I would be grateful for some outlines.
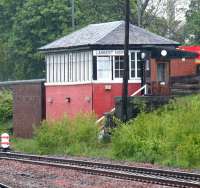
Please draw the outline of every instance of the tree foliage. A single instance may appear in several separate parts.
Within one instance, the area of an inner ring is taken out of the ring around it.
[[[198,0],[191,0],[190,6],[188,12],[187,10],[186,17],[187,21],[186,28],[187,38],[189,39],[190,43],[199,45],[200,43],[200,1]]]
[[[38,48],[56,39],[67,34],[72,31],[71,24],[71,0],[14,0],[1,0],[0,3],[0,80],[7,80],[40,78],[44,77],[45,66],[44,61],[44,57],[38,52]],[[76,29],[80,28],[88,24],[118,20],[124,19],[124,0],[75,0],[75,13]],[[137,25],[138,21],[138,7],[137,3],[140,2],[140,13],[142,26],[166,37],[166,31],[168,31],[166,18],[158,17],[158,10],[161,12],[159,3],[155,4],[153,0],[130,0],[131,6],[131,17],[130,19],[133,24]],[[194,3],[190,7],[190,11],[188,14],[187,19],[189,23],[188,27],[188,31],[193,31],[197,39],[199,35],[199,14],[195,7]],[[179,31],[175,30],[172,38],[176,40]],[[198,0],[193,0],[192,2],[199,2]],[[158,0],[158,2],[164,1],[166,0]]]
[[[12,93],[10,91],[4,90],[2,91],[0,91],[0,123],[8,121],[12,119],[13,104],[13,100]]]

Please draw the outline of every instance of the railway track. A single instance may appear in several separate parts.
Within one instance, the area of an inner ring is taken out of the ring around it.
[[[10,187],[9,186],[2,183],[0,183],[0,188],[12,188]]]
[[[10,153],[0,152],[0,159],[13,160],[32,164],[43,165],[48,165],[61,168],[65,168],[70,169],[86,172],[86,173],[122,179],[137,181],[163,185],[177,187],[194,187],[200,188],[200,174],[177,171],[166,170],[149,168],[139,167],[134,167],[122,165],[94,162],[82,160],[67,159],[50,157],[39,156],[35,155],[31,155],[15,153]]]

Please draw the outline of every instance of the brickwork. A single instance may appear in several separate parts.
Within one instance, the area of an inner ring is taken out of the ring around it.
[[[45,107],[44,103],[45,99],[44,92],[43,82],[39,81],[38,82],[28,83],[19,83],[12,86],[14,100],[13,109],[13,125],[14,135],[17,137],[29,138],[32,137],[33,133],[34,126],[38,126],[42,120],[45,116]]]
[[[33,128],[34,126],[38,126],[43,119],[45,119],[46,114],[45,107],[45,98],[44,81],[46,80],[28,80],[26,81],[16,81],[0,82],[0,90],[5,89],[9,89],[13,94],[13,127],[14,135],[17,137],[28,138],[32,137],[33,133]]]

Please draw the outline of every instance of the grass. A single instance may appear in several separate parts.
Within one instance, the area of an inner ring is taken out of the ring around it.
[[[13,145],[14,149],[28,153],[45,154],[59,154],[85,156],[127,160],[139,162],[146,162],[160,164],[168,166],[190,168],[200,168],[200,95],[181,98],[150,113],[141,113],[137,118],[132,120],[126,124],[121,125],[113,131],[111,143],[105,144],[99,143],[97,139],[98,135],[98,128],[95,124],[95,117],[92,115],[80,115],[72,120],[65,118],[63,120],[55,122],[43,122],[41,128],[38,129],[34,138],[29,140],[15,139]]]
[[[112,149],[115,157],[119,159],[130,159],[134,161],[156,163],[171,166],[191,168],[200,168],[200,99],[200,95],[196,96],[193,96],[181,98],[153,112],[149,113],[142,113],[135,119],[123,125],[119,128],[115,130],[112,139]]]
[[[18,138],[14,138],[12,139],[11,140],[11,148],[14,149],[16,150],[14,151],[18,151],[31,154],[38,154],[38,148],[36,142],[36,140],[34,139],[24,139]]]

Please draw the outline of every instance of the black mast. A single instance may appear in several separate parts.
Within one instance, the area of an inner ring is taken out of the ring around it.
[[[129,70],[129,37],[129,25],[130,17],[129,19],[130,11],[130,2],[129,0],[125,0],[125,15],[126,13],[125,20],[125,36],[124,53],[124,72],[123,79],[122,96],[122,119],[125,123],[128,119],[127,107],[128,101],[128,88]]]

